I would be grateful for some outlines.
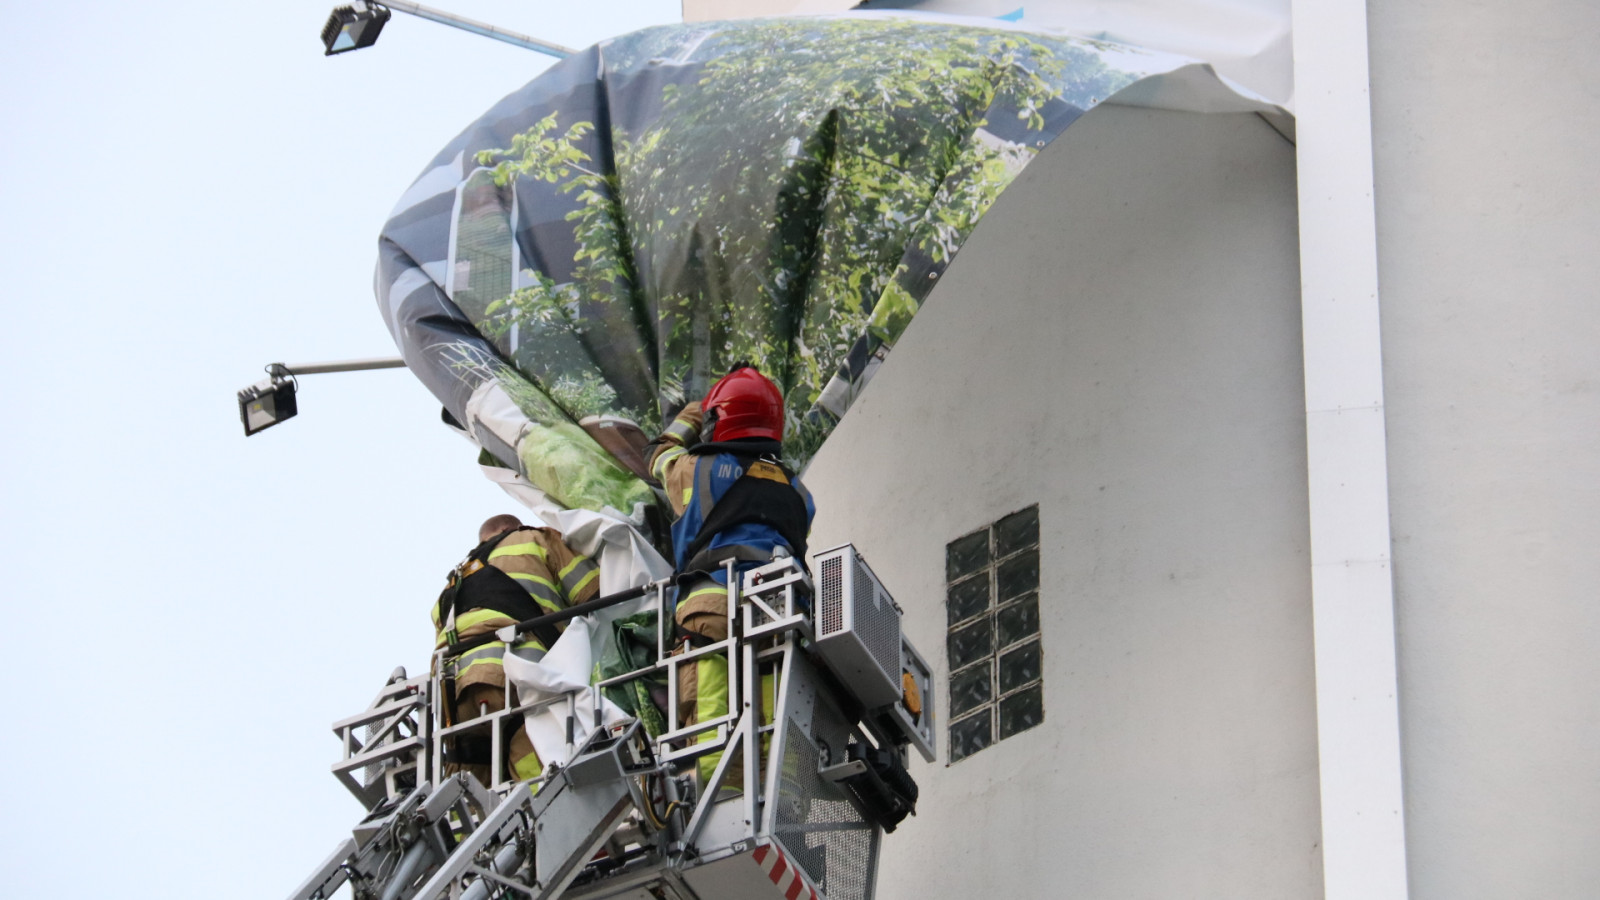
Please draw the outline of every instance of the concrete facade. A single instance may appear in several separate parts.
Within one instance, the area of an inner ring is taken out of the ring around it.
[[[1040,508],[1045,723],[951,765],[916,766],[924,797],[918,816],[887,842],[879,897],[978,897],[1000,886],[1014,896],[1304,898],[1320,896],[1320,866],[1293,149],[1259,118],[1102,107],[1078,122],[1023,174],[976,231],[880,373],[807,472],[820,509],[812,546],[855,541],[905,608],[909,633],[945,676],[944,552],[946,543],[1032,502]]]
[[[807,473],[820,507],[815,546],[854,540],[907,610],[908,630],[934,663],[944,666],[944,544],[1032,502],[1041,505],[1045,723],[955,764],[915,767],[925,793],[920,815],[887,843],[880,897],[973,897],[1001,888],[1020,897],[1323,897],[1307,531],[1307,485],[1292,148],[1253,120],[1103,108],[1079,123],[1028,170],[978,229],[876,380]],[[1409,896],[1417,898],[1589,898],[1600,881],[1599,655],[1600,503],[1600,119],[1600,6],[1571,0],[1533,4],[1368,3],[1376,219]]]
[[[1419,900],[1527,897],[1588,899],[1600,889],[1600,694],[1600,551],[1600,234],[1600,55],[1600,6],[1581,0],[1548,0],[1536,3],[1369,3],[1379,269],[1388,421],[1402,739],[1411,894]]]

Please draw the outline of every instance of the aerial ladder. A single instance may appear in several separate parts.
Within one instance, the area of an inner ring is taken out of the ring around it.
[[[513,705],[508,679],[506,709],[456,724],[444,716],[439,658],[428,676],[391,675],[367,710],[333,724],[343,750],[332,772],[368,810],[352,831],[291,896],[290,900],[327,900],[347,884],[354,900],[607,900],[872,900],[882,837],[915,809],[916,787],[906,768],[911,747],[931,763],[935,754],[934,691],[930,668],[901,631],[901,610],[853,546],[847,544],[814,556],[815,579],[798,560],[785,556],[740,574],[727,562],[729,637],[675,653],[670,614],[657,614],[654,661],[579,690]],[[567,758],[530,782],[504,780],[503,739],[516,715],[565,715]],[[717,653],[728,661],[730,704],[726,715],[685,726],[677,717],[678,668]],[[665,728],[652,735],[641,718],[601,719],[602,695],[644,679],[666,690]],[[504,628],[495,637],[508,642],[550,621],[653,595],[657,612],[667,610],[668,580]],[[493,755],[488,786],[467,771],[445,772],[451,739],[470,732],[489,735]],[[720,753],[709,779],[696,775],[697,761]]]

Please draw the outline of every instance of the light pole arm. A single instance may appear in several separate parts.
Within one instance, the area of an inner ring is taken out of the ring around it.
[[[558,58],[564,58],[575,53],[572,49],[513,32],[491,25],[418,4],[399,0],[375,0],[382,6],[466,31],[546,54]]]
[[[296,376],[304,375],[382,369],[405,367],[405,361],[399,357],[378,358],[299,364],[286,364],[276,363],[269,367],[283,370],[288,374]]]
[[[268,378],[237,392],[241,420],[247,437],[297,415],[298,407],[295,397],[297,386],[296,376],[303,375],[405,367],[404,359],[397,357],[388,357],[290,365],[272,362],[266,366]]]

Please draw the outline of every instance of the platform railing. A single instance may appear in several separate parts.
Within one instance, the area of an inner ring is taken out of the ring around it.
[[[846,744],[868,740],[836,683],[803,648],[813,639],[810,577],[797,561],[782,559],[740,574],[727,564],[729,635],[700,647],[679,646],[667,607],[669,582],[621,595],[620,602],[654,593],[656,613],[654,660],[574,692],[516,703],[510,679],[503,688],[505,708],[446,726],[440,660],[452,647],[440,652],[430,674],[408,679],[399,670],[366,711],[334,724],[343,750],[334,774],[368,806],[369,816],[308,884],[336,887],[331,865],[359,883],[443,898],[520,892],[545,900],[635,897],[642,885],[662,889],[699,878],[721,878],[706,868],[735,863],[761,846],[784,844],[791,863],[822,892],[824,880],[843,876],[857,851],[831,849],[835,840],[853,840],[869,855],[859,878],[826,887],[837,900],[869,900],[880,831],[846,809],[854,803],[832,786]],[[507,776],[505,740],[515,716],[563,714],[568,724],[569,761],[525,782]],[[726,714],[687,726],[679,719],[677,683],[680,667],[717,655],[728,661],[729,701]],[[648,737],[639,721],[601,730],[599,709],[606,691],[644,678],[666,683],[665,731]],[[444,771],[449,741],[474,732],[490,737],[490,785]],[[440,844],[426,853],[395,829],[427,821],[418,838]],[[524,622],[486,637],[514,647],[519,630],[538,626]],[[696,760],[721,752],[708,779],[696,774]],[[401,864],[419,880],[396,888]],[[591,722],[579,701],[587,691],[597,713]],[[847,811],[819,818],[813,811],[829,805]],[[469,802],[446,817],[432,807]],[[357,771],[374,765],[382,777],[356,778]],[[316,888],[294,895],[302,899],[327,896]],[[611,601],[603,598],[584,605],[590,611]],[[566,859],[554,874],[544,868]]]
[[[655,594],[656,630],[656,660],[649,665],[596,682],[589,687],[597,720],[605,689],[625,686],[635,681],[661,675],[666,682],[668,731],[654,737],[660,760],[671,763],[686,762],[725,748],[740,711],[731,702],[727,714],[686,725],[680,721],[678,688],[680,668],[716,654],[724,657],[728,665],[730,697],[740,694],[739,634],[733,627],[725,639],[691,648],[675,641],[675,622],[666,611],[672,583],[665,579],[645,587]],[[567,751],[572,752],[599,722],[578,722],[578,692],[513,704],[514,686],[508,677],[503,685],[502,708],[447,726],[443,701],[443,669],[450,647],[435,652],[429,683],[430,717],[427,776],[433,779],[444,772],[447,743],[455,737],[488,731],[491,749],[491,789],[502,794],[519,781],[507,777],[505,755],[507,722],[516,715],[528,716],[559,704],[567,705]],[[727,613],[730,622],[739,622],[740,596],[733,560],[724,566],[724,577],[735,587],[727,593]],[[637,589],[617,594],[615,602],[625,602],[638,596]],[[611,598],[600,598],[583,606],[602,609]],[[535,624],[519,623],[518,632],[525,635]],[[544,781],[542,776],[529,780],[535,787]],[[495,639],[508,637],[506,628]]]
[[[596,682],[588,687],[597,721],[605,689],[622,687],[641,679],[657,677],[665,681],[667,731],[654,736],[658,760],[681,765],[727,748],[744,708],[736,699],[746,696],[744,683],[752,684],[753,737],[768,737],[774,726],[760,715],[759,669],[775,665],[785,651],[777,639],[790,632],[808,640],[812,633],[802,594],[811,585],[804,570],[796,566],[772,575],[753,592],[742,591],[742,579],[730,560],[723,569],[728,585],[726,612],[732,625],[726,639],[692,647],[675,639],[675,622],[666,611],[671,583],[665,580],[646,586],[646,593],[655,593],[656,659],[651,664]],[[525,782],[509,777],[506,756],[509,722],[565,704],[568,752],[573,751],[600,722],[579,722],[578,692],[518,702],[511,678],[504,681],[501,708],[447,725],[443,685],[444,664],[451,648],[436,650],[429,675],[408,677],[398,668],[367,710],[334,723],[333,728],[341,743],[341,757],[332,772],[369,810],[384,799],[402,796],[420,780],[438,783],[446,774],[448,743],[464,735],[488,733],[490,751],[488,788],[502,795],[517,783],[528,783],[536,789],[546,778],[543,774]],[[716,655],[727,660],[729,702],[726,714],[689,724],[680,721],[679,676],[682,667]],[[638,589],[618,596],[621,602],[639,597]],[[376,771],[379,777],[360,778],[361,770]],[[584,605],[603,607],[607,597]],[[532,627],[522,622],[517,630],[524,634]],[[496,637],[510,637],[505,628]]]
[[[335,776],[369,811],[384,799],[408,792],[416,784],[418,764],[428,739],[429,679],[425,676],[407,678],[403,667],[393,673],[367,710],[335,722],[331,728],[340,741],[342,758],[331,767]],[[375,772],[376,777],[362,778],[367,771]]]

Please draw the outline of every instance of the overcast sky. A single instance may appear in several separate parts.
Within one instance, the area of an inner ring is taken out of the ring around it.
[[[440,148],[494,102],[543,71],[550,58],[396,13],[375,48],[325,59],[317,36],[333,0],[42,4],[0,0],[0,166],[0,258],[8,291],[0,340],[4,609],[12,687],[0,739],[5,801],[0,819],[0,896],[283,898],[333,848],[363,811],[327,772],[338,751],[327,725],[364,707],[395,665],[424,669],[432,635],[426,616],[446,572],[471,546],[480,520],[515,506],[477,472],[474,449],[438,424],[439,405],[405,369],[302,378],[299,418],[245,440],[233,392],[260,378],[262,365],[395,354],[371,295],[377,233],[395,201]],[[677,0],[569,4],[436,0],[453,11],[574,47],[681,16]]]

